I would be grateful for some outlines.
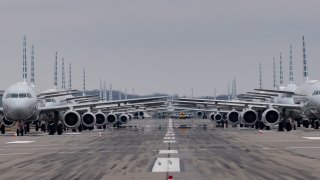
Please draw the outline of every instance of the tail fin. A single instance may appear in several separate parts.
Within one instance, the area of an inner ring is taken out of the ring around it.
[[[34,51],[34,47],[32,44],[31,55],[31,86],[33,86],[34,88],[35,82],[35,66]]]
[[[305,40],[303,35],[302,39],[303,43],[303,76],[305,81],[308,81],[308,67],[307,62],[306,49]]]
[[[26,82],[27,82],[27,61],[26,57],[27,59],[26,54],[26,34],[23,39],[23,81]]]

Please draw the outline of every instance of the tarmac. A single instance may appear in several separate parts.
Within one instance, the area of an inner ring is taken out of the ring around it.
[[[103,130],[84,131],[80,133],[66,132],[62,135],[49,135],[45,133],[33,131],[23,137],[12,134],[0,135],[0,179],[42,179],[73,179],[137,180],[139,179],[166,180],[172,175],[174,180],[195,179],[208,180],[221,179],[319,179],[320,159],[320,130],[300,128],[289,132],[279,132],[275,129],[268,131],[259,131],[249,128],[216,128],[214,123],[208,120],[198,119],[181,120],[177,119],[170,120],[166,119],[141,119],[133,120],[122,129],[110,128]]]

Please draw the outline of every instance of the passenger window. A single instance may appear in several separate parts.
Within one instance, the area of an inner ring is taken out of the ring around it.
[[[11,98],[18,98],[18,94],[16,93],[12,93],[11,96]]]

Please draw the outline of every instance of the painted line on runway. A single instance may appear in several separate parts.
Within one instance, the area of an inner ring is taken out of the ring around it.
[[[81,135],[83,133],[66,133],[66,135]]]
[[[176,150],[159,150],[159,154],[178,154],[178,151]]]
[[[10,141],[12,142],[7,142],[4,144],[23,144],[32,143],[36,141]]]
[[[0,154],[0,156],[4,156],[13,155],[31,155],[36,153],[8,153],[6,154]]]
[[[152,172],[180,172],[180,162],[179,158],[157,158],[153,167]]]
[[[174,140],[167,140],[163,141],[163,143],[176,143],[176,141]]]
[[[303,137],[301,138],[312,140],[320,140],[320,137]]]
[[[174,137],[164,137],[165,140],[174,140],[176,138]]]

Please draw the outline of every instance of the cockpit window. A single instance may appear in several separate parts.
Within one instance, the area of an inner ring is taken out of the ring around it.
[[[18,98],[18,94],[16,93],[12,93],[11,96],[11,98]]]
[[[320,95],[320,90],[315,90],[312,95]]]
[[[6,98],[10,98],[11,97],[11,93],[10,93],[6,95]]]
[[[29,93],[27,93],[27,97],[30,98],[32,98],[32,95]]]
[[[27,96],[27,94],[25,93],[20,93],[19,96],[19,98],[26,98]]]

